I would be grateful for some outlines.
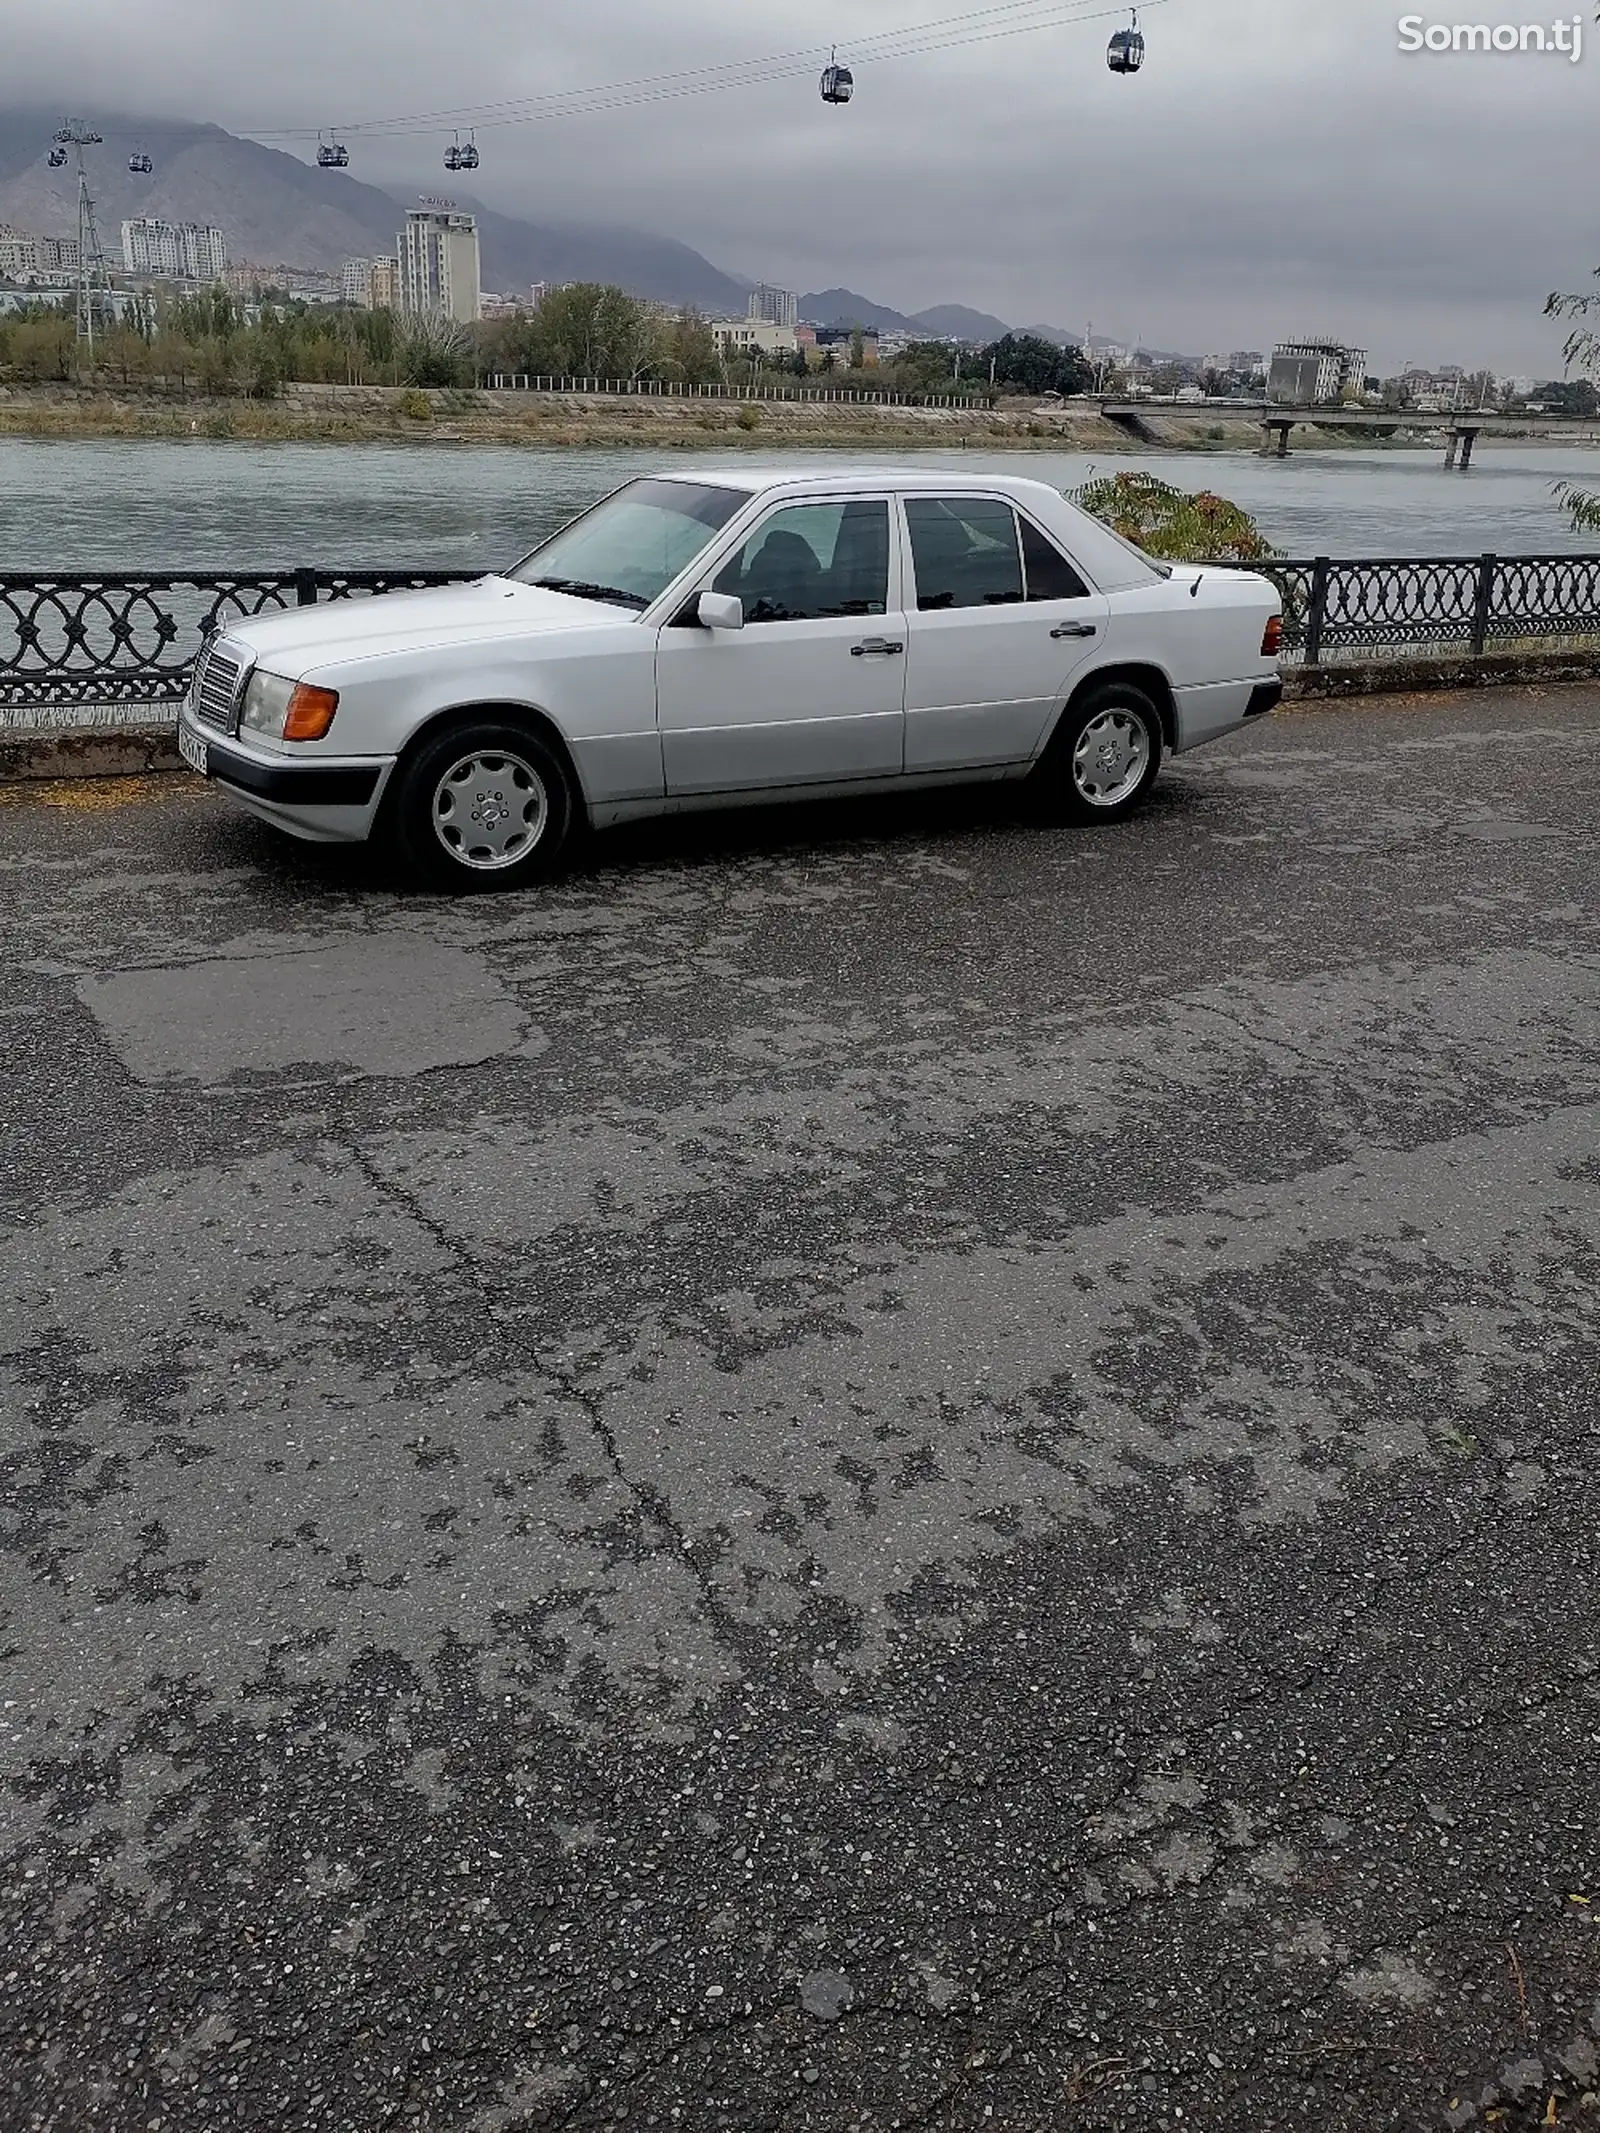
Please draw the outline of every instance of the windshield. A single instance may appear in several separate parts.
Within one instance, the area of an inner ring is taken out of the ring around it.
[[[681,480],[643,479],[631,483],[591,509],[518,564],[508,575],[520,582],[643,610],[651,605],[749,499],[747,492]]]

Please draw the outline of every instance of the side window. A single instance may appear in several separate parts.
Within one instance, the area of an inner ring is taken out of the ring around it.
[[[1026,518],[1019,516],[1028,602],[1088,598],[1089,589],[1073,566],[1045,535]]]
[[[1009,504],[981,497],[907,497],[905,504],[916,576],[917,607],[926,612],[1020,603],[1025,593],[1015,514]]]
[[[889,520],[886,500],[793,505],[773,512],[718,574],[713,589],[742,599],[748,624],[885,614],[888,600]]]

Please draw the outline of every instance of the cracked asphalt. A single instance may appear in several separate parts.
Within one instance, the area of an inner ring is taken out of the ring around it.
[[[606,836],[551,888],[456,904],[403,894],[366,855],[293,846],[183,778],[0,791],[0,1879],[6,2132],[572,2127],[1343,2130],[1600,2125],[1600,1491],[1600,694],[1553,690],[1299,711],[1170,767],[1143,817],[1104,833],[1028,828],[990,794],[708,819]]]

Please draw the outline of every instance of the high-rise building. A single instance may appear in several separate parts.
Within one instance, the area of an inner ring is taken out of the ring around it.
[[[479,242],[475,218],[452,208],[427,206],[409,210],[399,242],[400,309],[415,316],[471,323],[479,319],[481,302]]]
[[[222,231],[212,226],[184,225],[185,243],[185,256],[192,278],[210,284],[219,283],[226,272],[228,264],[227,242]]]
[[[793,328],[797,322],[798,300],[796,293],[762,284],[750,290],[746,312],[749,319],[783,327]]]
[[[370,308],[372,301],[372,278],[373,262],[369,259],[353,259],[345,262],[342,268],[340,290],[342,301],[352,305]]]
[[[146,278],[213,283],[224,280],[228,267],[227,243],[222,232],[215,227],[192,224],[173,224],[154,217],[140,217],[122,223],[123,262],[126,273]]]
[[[38,239],[40,270],[47,274],[77,274],[80,269],[81,247],[78,239],[44,235]]]
[[[400,286],[400,268],[398,259],[392,255],[372,259],[369,302],[371,308],[393,310],[399,308]]]
[[[1331,340],[1317,339],[1280,344],[1274,349],[1268,376],[1268,399],[1290,405],[1337,404],[1346,390],[1363,391],[1366,371],[1366,353]]]
[[[37,274],[40,267],[40,241],[35,235],[0,221],[0,279],[21,280]]]

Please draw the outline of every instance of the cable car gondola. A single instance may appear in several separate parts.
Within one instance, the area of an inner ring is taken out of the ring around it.
[[[821,77],[820,90],[823,101],[831,105],[842,106],[848,103],[853,95],[854,84],[851,69],[837,62],[836,47]]]
[[[1115,33],[1110,40],[1107,53],[1107,63],[1111,72],[1121,75],[1131,75],[1137,73],[1144,63],[1146,47],[1144,38],[1138,27],[1137,12],[1132,15],[1131,26]]]
[[[350,161],[349,151],[345,145],[336,139],[323,140],[319,138],[317,157],[318,167],[324,169],[341,169],[348,168]]]
[[[445,152],[444,161],[446,169],[452,172],[476,170],[480,164],[480,155],[475,144],[475,136],[469,138],[469,143],[464,147],[460,144],[458,134]]]
[[[58,144],[51,147],[47,156],[47,166],[52,169],[60,169],[65,167],[68,161],[67,148],[62,145]]]
[[[153,171],[153,161],[147,152],[140,150],[130,156],[128,163],[129,173],[135,175],[150,175]]]

